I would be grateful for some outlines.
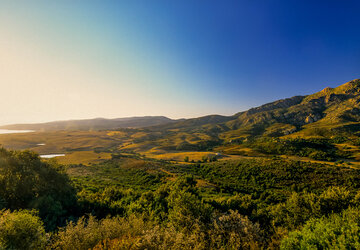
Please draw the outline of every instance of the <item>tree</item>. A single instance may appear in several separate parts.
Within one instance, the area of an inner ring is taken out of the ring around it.
[[[67,214],[76,207],[76,200],[75,191],[71,184],[67,175],[63,173],[61,167],[53,163],[48,163],[41,161],[39,155],[33,152],[27,151],[17,152],[0,149],[0,181],[0,190],[1,204],[6,204],[6,208],[14,210],[19,209],[34,209],[39,210],[39,215],[43,220],[47,229],[54,229],[65,222]]]
[[[189,232],[195,228],[199,224],[209,223],[213,208],[208,204],[204,203],[198,193],[198,191],[195,186],[197,181],[191,176],[185,176],[178,179],[176,183],[172,187],[168,197],[167,198],[169,210],[168,216],[170,224],[176,228],[176,230],[181,230]]]

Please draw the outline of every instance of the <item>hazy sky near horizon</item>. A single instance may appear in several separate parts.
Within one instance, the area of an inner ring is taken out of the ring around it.
[[[360,1],[309,0],[245,1],[185,0],[181,1],[155,0],[114,1],[104,0],[21,1],[3,0],[0,5],[0,124],[105,117],[109,118],[150,115],[164,115],[172,118],[191,117],[213,114],[230,115],[243,110],[282,98],[313,93],[328,86],[333,87],[360,77]]]

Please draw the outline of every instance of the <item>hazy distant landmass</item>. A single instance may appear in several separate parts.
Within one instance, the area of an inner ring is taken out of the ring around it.
[[[170,123],[182,120],[175,120],[168,118],[164,116],[146,116],[142,117],[135,117],[121,118],[109,119],[101,118],[78,120],[70,120],[49,122],[45,123],[23,124],[19,124],[5,125],[0,127],[1,129],[22,130],[48,131],[61,130],[100,130],[122,128],[138,128],[165,124]]]

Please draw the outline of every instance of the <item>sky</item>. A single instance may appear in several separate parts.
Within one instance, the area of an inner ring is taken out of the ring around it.
[[[360,1],[320,0],[316,1],[274,0],[260,1],[246,0],[228,1],[208,0],[183,0],[179,1],[143,0],[120,1],[112,0],[63,0],[59,1],[31,0],[0,0],[0,124],[37,122],[102,117],[110,118],[152,115],[163,115],[172,118],[187,118],[213,114],[229,115],[272,101],[297,95],[311,94],[329,86],[334,87],[360,77]]]

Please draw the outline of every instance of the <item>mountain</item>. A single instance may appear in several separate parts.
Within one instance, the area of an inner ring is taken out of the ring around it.
[[[160,131],[166,129],[176,130],[191,133],[200,131],[224,139],[234,139],[242,137],[246,138],[256,136],[284,136],[296,133],[304,133],[300,135],[318,136],[319,134],[332,136],[337,133],[355,133],[360,131],[360,79],[356,79],[334,88],[328,87],[321,91],[307,96],[296,96],[280,100],[270,103],[238,113],[232,116],[225,116],[213,115],[190,119],[153,127],[152,129]]]
[[[330,134],[334,132],[357,132],[360,124],[360,111],[359,107],[360,99],[360,79],[356,79],[335,88],[327,88],[314,94],[306,96],[297,96],[271,103],[236,114],[236,118],[226,123],[227,127],[232,130],[242,129],[247,126],[252,130],[257,129],[257,134],[268,135],[273,134],[277,136],[290,134],[299,131],[306,131],[322,129]]]
[[[44,123],[32,124],[19,124],[0,126],[1,129],[28,130],[43,131],[66,130],[106,130],[122,128],[138,128],[159,125],[171,123],[182,120],[175,120],[162,116],[145,116],[143,117],[136,117],[122,118],[110,119],[100,118],[79,120],[57,121]]]

